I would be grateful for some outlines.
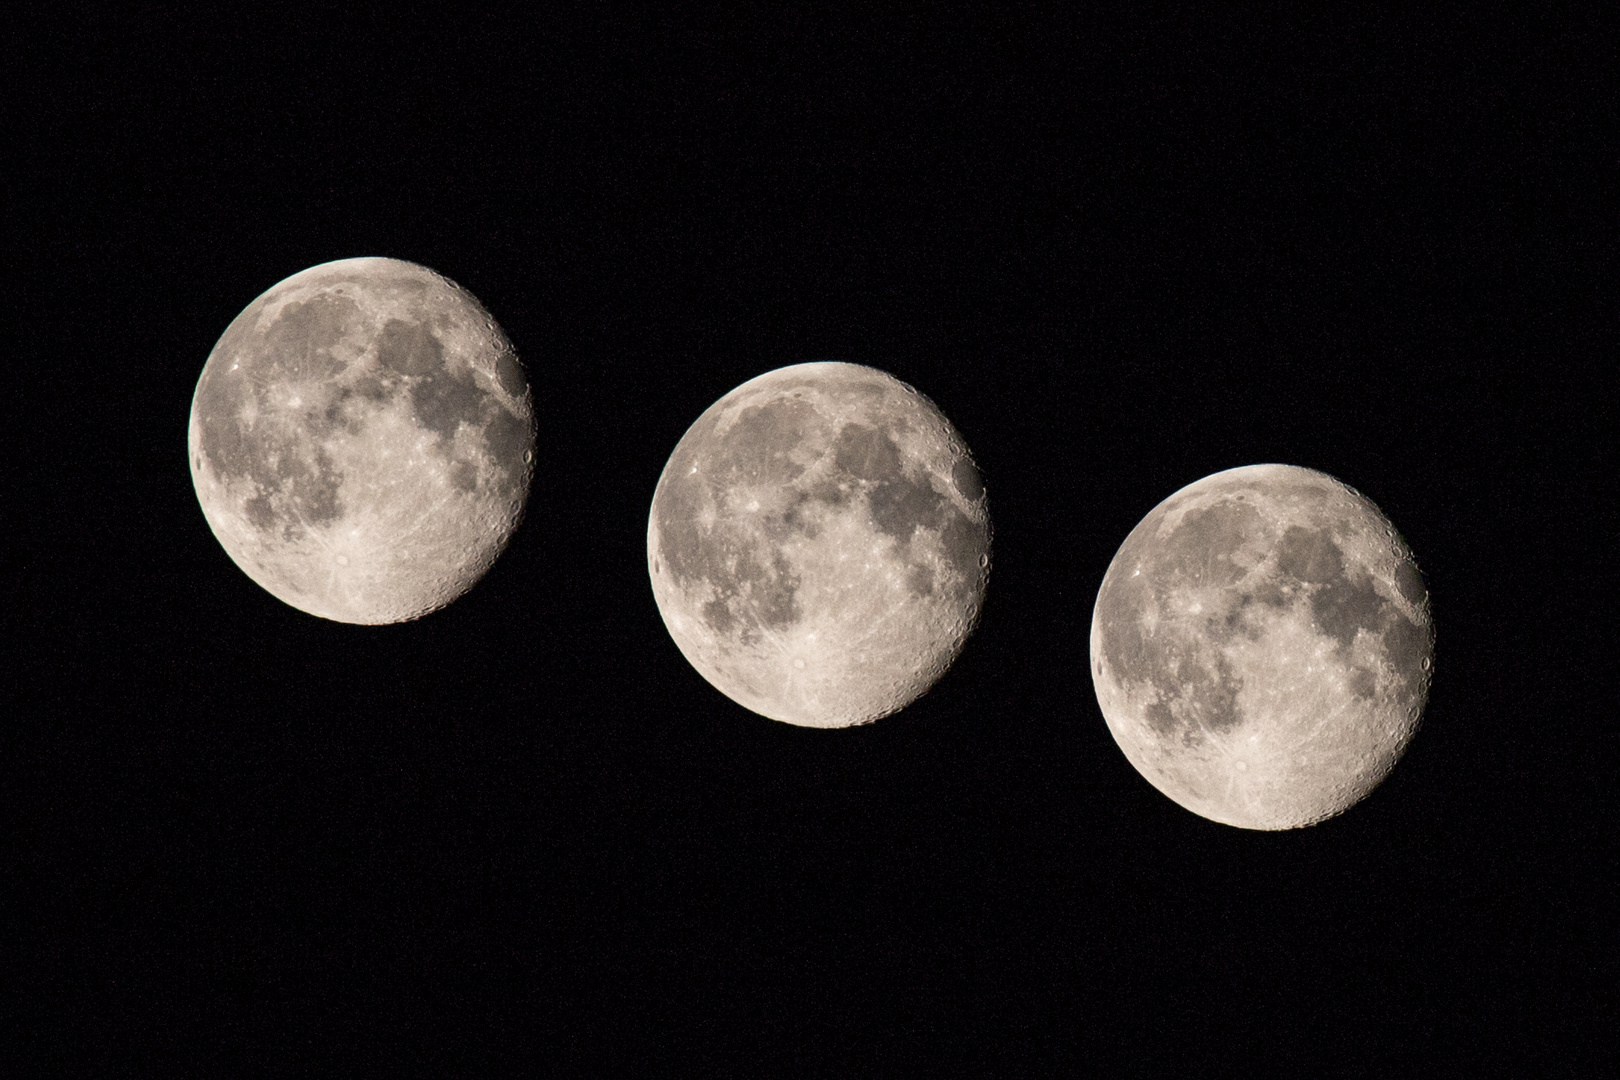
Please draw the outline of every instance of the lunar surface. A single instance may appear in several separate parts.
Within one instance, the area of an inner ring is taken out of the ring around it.
[[[1431,678],[1433,634],[1427,591],[1407,545],[1373,503],[1328,475],[1303,468],[1271,464],[1232,469],[1199,480],[1164,500],[1130,533],[1108,569],[1094,608],[1089,651],[1097,699],[1113,736],[1133,766],[1168,798],[1206,818],[1244,828],[1276,830],[1310,825],[1342,812],[1366,796],[1393,769],[1419,724]]]
[[[532,472],[534,424],[527,380],[507,338],[478,302],[454,283],[419,265],[381,257],[323,263],[286,279],[256,299],[231,323],[211,353],[196,387],[189,427],[189,454],[195,489],[209,525],[229,555],[250,578],[287,604],[317,616],[350,623],[379,624],[414,619],[453,601],[479,580],[503,550],[523,511]]]
[[[677,445],[656,487],[648,528],[649,571],[660,614],[682,653],[710,683],[742,706],[775,720],[811,727],[842,727],[869,722],[900,710],[927,690],[953,662],[979,618],[989,567],[990,526],[983,483],[967,450],[947,419],[918,392],[876,369],[844,363],[812,363],[777,369],[739,386],[705,411]]]

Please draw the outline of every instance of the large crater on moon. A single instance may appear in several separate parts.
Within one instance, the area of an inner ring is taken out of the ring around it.
[[[1408,547],[1373,503],[1326,474],[1292,466],[1259,465],[1213,474],[1177,492],[1154,509],[1128,536],[1107,571],[1095,605],[1090,648],[1094,686],[1109,729],[1132,764],[1165,795],[1197,814],[1235,826],[1271,830],[1308,825],[1343,811],[1369,793],[1393,767],[1418,726],[1430,683],[1433,633],[1426,589]]]
[[[390,623],[414,618],[452,602],[476,582],[499,555],[521,516],[533,470],[533,412],[526,378],[505,335],[472,295],[426,268],[394,259],[362,258],[322,264],[290,277],[257,298],[231,323],[209,357],[196,388],[188,436],[193,480],[207,520],[229,555],[254,581],[288,604],[315,615],[352,623]]]
[[[930,401],[881,371],[848,363],[813,363],[779,369],[742,384],[706,411],[680,441],[659,479],[649,519],[648,558],[654,593],[668,629],[684,655],[705,678],[738,703],[767,717],[805,726],[844,727],[895,713],[929,688],[954,660],[977,621],[987,578],[990,529],[983,483],[957,433]]]

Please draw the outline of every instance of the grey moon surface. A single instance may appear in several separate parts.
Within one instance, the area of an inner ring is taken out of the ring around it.
[[[249,304],[231,323],[211,352],[196,386],[189,423],[189,457],[196,494],[212,531],[236,565],[273,596],[306,613],[346,623],[383,624],[414,619],[453,602],[476,583],[500,555],[522,516],[533,470],[534,418],[528,382],[508,338],[474,297],[446,278],[414,263],[384,258],[354,258],[313,266],[280,282]]]
[[[1431,682],[1434,633],[1428,593],[1408,545],[1372,501],[1328,475],[1296,466],[1265,464],[1220,471],[1183,488],[1159,504],[1131,532],[1111,562],[1096,600],[1090,636],[1090,660],[1096,696],[1110,731],[1131,764],[1165,796],[1204,818],[1245,829],[1278,830],[1311,825],[1345,811],[1370,793],[1398,762],[1419,725]]]
[[[649,515],[648,562],[653,591],[665,624],[684,657],[719,691],[759,715],[801,726],[835,728],[867,723],[900,710],[928,690],[953,662],[979,620],[988,575],[991,532],[984,484],[964,443],[940,410],[912,388],[877,369],[846,363],[810,363],[776,369],[736,387],[703,413],[676,446],[658,482]]]

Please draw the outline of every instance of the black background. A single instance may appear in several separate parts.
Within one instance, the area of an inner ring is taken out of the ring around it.
[[[1564,13],[1496,21],[1460,12],[1251,18],[1140,8],[1127,17],[1047,4],[962,15],[916,4],[843,15],[770,4],[713,15],[556,5],[519,17],[352,8],[196,23],[155,5],[112,19],[65,8],[35,24],[16,58],[10,143],[27,177],[12,188],[14,452],[11,459],[16,708],[0,743],[12,864],[3,912],[16,948],[6,991],[35,1024],[8,1056],[63,1071],[297,1075],[334,1067],[393,1074],[1036,1075],[1102,1070],[1172,1076],[1247,1071],[1470,1074],[1508,1059],[1541,1075],[1587,1074],[1584,1055],[1612,1036],[1614,970],[1599,933],[1612,919],[1612,654],[1608,652],[1614,451],[1607,406],[1615,340],[1614,104],[1595,25]],[[487,579],[450,608],[413,624],[368,629],[318,620],[277,602],[235,568],[208,530],[191,487],[184,444],[192,387],[219,333],[260,292],[307,265],[365,253],[410,259],[445,273],[482,299],[524,356],[539,408],[539,463],[525,523]],[[932,397],[968,440],[988,479],[996,562],[981,630],[934,692],[876,726],[826,733],[771,722],[732,705],[688,667],[663,628],[645,576],[645,514],[662,465],[686,427],[719,395],[766,369],[820,358],[884,368]],[[1167,494],[1213,471],[1269,460],[1323,469],[1376,500],[1419,554],[1438,616],[1437,674],[1424,728],[1388,781],[1342,818],[1284,834],[1237,831],[1187,814],[1144,783],[1111,742],[1086,673],[1090,609],[1107,562],[1132,526]]]

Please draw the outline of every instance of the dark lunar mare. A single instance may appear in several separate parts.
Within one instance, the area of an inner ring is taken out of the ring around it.
[[[1183,641],[1167,642],[1160,649],[1160,666],[1167,673],[1162,681],[1155,682],[1161,695],[1144,710],[1151,727],[1161,736],[1169,737],[1179,733],[1185,742],[1196,742],[1201,729],[1216,732],[1228,730],[1238,725],[1242,719],[1237,708],[1237,697],[1243,683],[1219,654],[1207,655],[1193,643]],[[1172,709],[1172,704],[1179,704],[1182,716],[1178,717]],[[1180,693],[1166,693],[1172,687]]]
[[[1408,602],[1416,605],[1421,603],[1427,595],[1427,590],[1424,584],[1422,575],[1416,565],[1408,559],[1402,559],[1397,568],[1395,575],[1395,583],[1397,588]]]
[[[1236,702],[1243,683],[1220,654],[1202,646],[1201,636],[1185,634],[1172,619],[1159,621],[1166,628],[1150,640],[1143,628],[1143,612],[1163,609],[1164,598],[1187,586],[1233,590],[1250,572],[1233,557],[1242,546],[1268,532],[1264,517],[1243,499],[1226,499],[1186,513],[1166,538],[1155,540],[1170,508],[1157,508],[1134,529],[1116,557],[1117,576],[1111,574],[1097,602],[1103,654],[1121,682],[1153,688],[1158,697],[1144,708],[1149,724],[1161,737],[1179,736],[1194,742],[1203,730],[1224,731],[1242,723]],[[1218,641],[1241,626],[1241,604],[1235,597],[1229,614],[1212,616],[1205,630]],[[1180,717],[1171,707],[1179,702]]]
[[[672,578],[684,588],[706,581],[716,594],[703,608],[705,620],[716,633],[740,632],[745,643],[757,637],[758,628],[781,630],[797,622],[801,614],[796,598],[800,580],[781,553],[761,551],[752,535],[721,515],[710,534],[700,522],[707,505],[714,501],[709,490],[724,491],[740,484],[784,486],[798,477],[805,469],[791,455],[821,420],[811,404],[795,398],[780,398],[744,409],[722,438],[713,441],[719,414],[705,414],[683,438],[666,469],[656,511],[660,535],[660,555]]]
[[[285,493],[302,521],[310,525],[327,525],[342,517],[344,509],[337,495],[343,478],[326,452],[293,430],[262,420],[250,428],[239,417],[248,401],[253,399],[261,419],[270,413],[270,404],[262,388],[289,381],[327,381],[342,373],[346,365],[332,353],[331,345],[349,332],[360,315],[357,305],[345,298],[325,295],[285,306],[259,339],[251,333],[262,304],[252,305],[229,326],[215,353],[218,362],[207,365],[196,394],[196,409],[202,429],[201,446],[216,474],[228,481],[253,480],[259,491],[243,505],[248,522],[267,533],[279,523],[271,502],[274,495]],[[302,419],[308,429],[322,435],[337,424],[328,412],[312,404]],[[283,535],[293,539],[302,532],[297,523],[283,523]]]
[[[1414,692],[1423,685],[1426,676],[1424,662],[1430,656],[1433,646],[1432,629],[1417,624],[1391,606],[1389,622],[1383,633],[1382,643],[1386,659],[1408,692]]]
[[[945,558],[957,572],[965,587],[977,580],[984,543],[983,530],[947,497],[939,493],[925,480],[906,475],[902,453],[888,434],[855,422],[841,428],[832,451],[842,479],[865,482],[871,519],[876,530],[895,539],[905,553],[919,527],[939,529]],[[933,573],[925,564],[914,564],[908,579],[914,593],[923,597],[933,592]],[[981,494],[983,489],[975,467],[964,459],[952,476]],[[841,491],[843,485],[827,485]]]
[[[444,347],[429,323],[392,319],[385,325],[377,343],[379,364],[407,380],[416,422],[441,436],[446,453],[462,423],[481,432],[485,445],[501,474],[497,487],[505,490],[504,497],[519,498],[525,473],[521,457],[531,438],[532,426],[509,411],[499,399],[480,388],[471,370],[454,371],[445,364]],[[451,468],[452,484],[469,492],[477,490],[477,471],[468,462],[457,462]],[[523,378],[516,361],[503,354],[497,366],[497,376],[508,389],[514,382],[521,390]]]
[[[985,490],[981,474],[973,461],[964,455],[953,464],[952,475],[953,484],[967,501],[975,502],[983,495]]]
[[[1328,529],[1310,529],[1295,525],[1286,530],[1277,551],[1277,569],[1294,584],[1296,590],[1308,594],[1314,623],[1317,629],[1337,642],[1341,652],[1352,647],[1359,629],[1375,631],[1384,624],[1386,602],[1377,592],[1372,580],[1358,568],[1347,565],[1342,552]]]
[[[757,551],[757,535],[720,517],[710,534],[699,522],[713,495],[740,485],[762,485],[795,492],[782,510],[763,513],[758,529],[778,545],[796,534],[813,539],[817,531],[803,507],[811,500],[842,507],[864,490],[873,526],[908,550],[918,527],[938,528],[946,556],[969,591],[977,580],[984,546],[983,529],[925,481],[906,476],[904,455],[887,432],[859,422],[844,423],[830,443],[831,473],[800,489],[799,482],[810,463],[794,456],[804,444],[827,443],[828,421],[809,401],[791,395],[791,387],[780,397],[742,409],[726,433],[715,440],[719,414],[705,414],[683,438],[669,462],[655,512],[660,534],[659,558],[680,587],[706,582],[716,595],[703,606],[704,619],[716,633],[741,632],[746,640],[753,626],[781,629],[799,620],[798,579],[780,553]],[[932,567],[918,561],[907,569],[907,586],[918,596],[932,596],[937,584]],[[982,496],[983,486],[971,462],[962,462],[952,476],[960,490]]]
[[[347,364],[332,353],[331,346],[351,332],[360,315],[358,305],[344,297],[322,294],[305,301],[287,304],[266,330],[255,358],[260,362],[268,364],[276,373],[277,378],[302,381],[324,381],[342,373]]]
[[[722,484],[787,484],[803,473],[805,466],[792,458],[792,454],[823,422],[812,404],[799,399],[780,398],[761,405],[744,408],[722,438],[710,465],[712,472]]]
[[[1168,595],[1189,585],[1221,587],[1229,592],[1249,573],[1230,556],[1247,541],[1265,535],[1265,518],[1246,503],[1228,499],[1185,515],[1174,531],[1155,546],[1153,540],[1166,515],[1164,509],[1151,514],[1130,534],[1116,559],[1117,574],[1109,579],[1097,602],[1103,655],[1121,682],[1156,688],[1160,698],[1145,708],[1149,723],[1162,737],[1174,734],[1179,725],[1169,703],[1175,699],[1209,706],[1197,717],[1212,729],[1237,723],[1236,696],[1242,682],[1216,654],[1203,655],[1196,642],[1170,628],[1151,641],[1144,635],[1142,613],[1161,606]],[[1348,562],[1329,529],[1289,526],[1275,542],[1276,566],[1283,580],[1244,590],[1223,617],[1204,628],[1217,641],[1242,628],[1244,608],[1254,601],[1282,609],[1305,594],[1316,629],[1335,641],[1338,654],[1346,657],[1361,630],[1380,636],[1386,660],[1409,691],[1420,686],[1432,637],[1378,592],[1370,576]],[[1396,575],[1396,586],[1414,603],[1426,594],[1415,566],[1403,562]],[[1351,692],[1366,699],[1376,695],[1376,675],[1356,667],[1350,675]]]
[[[1328,529],[1310,530],[1295,525],[1286,531],[1279,553],[1278,568],[1307,588],[1314,626],[1336,642],[1339,655],[1347,656],[1361,630],[1379,637],[1388,663],[1409,691],[1419,686],[1423,677],[1422,661],[1430,648],[1430,635],[1390,601],[1379,594],[1372,579],[1362,569],[1349,565]],[[1407,598],[1421,600],[1424,593],[1420,575],[1411,563],[1403,560],[1396,572],[1395,585]],[[1361,697],[1374,697],[1375,676],[1370,672],[1359,668],[1352,674],[1351,689]]]
[[[1249,572],[1232,557],[1246,541],[1266,531],[1264,519],[1254,507],[1245,502],[1227,500],[1185,514],[1174,531],[1161,542],[1153,576],[1162,594],[1189,585],[1204,587],[1226,587],[1241,581]]]
[[[403,376],[434,377],[442,372],[444,359],[443,345],[427,325],[420,322],[409,323],[399,319],[391,319],[384,326],[378,338],[378,360],[383,367]]]
[[[377,336],[378,358],[384,376],[361,375],[350,385],[332,387],[348,365],[332,351],[335,344],[352,334],[363,313],[352,299],[324,292],[305,301],[288,303],[260,335],[253,332],[263,302],[251,306],[228,327],[197,387],[196,408],[202,428],[202,448],[217,475],[228,482],[252,479],[259,492],[244,503],[244,516],[257,528],[269,533],[279,526],[272,498],[284,493],[304,523],[323,526],[339,520],[345,512],[338,495],[343,477],[319,442],[341,428],[358,435],[360,422],[347,403],[356,397],[377,404],[408,385],[415,420],[444,439],[444,452],[462,422],[480,431],[496,467],[495,494],[508,501],[522,501],[526,469],[522,457],[532,438],[532,425],[478,387],[471,372],[452,373],[446,366],[444,346],[427,323],[390,319]],[[264,389],[291,381],[321,384],[332,391],[325,404],[311,403],[294,427],[268,421],[273,409]],[[451,460],[449,476],[454,486],[469,493],[478,489],[478,470],[471,462]],[[496,372],[505,387],[522,392],[524,377],[515,359],[502,354]],[[239,418],[250,398],[255,401],[259,419],[251,428]],[[292,539],[301,530],[296,523],[284,525],[284,535]]]
[[[1323,529],[1308,529],[1295,525],[1285,530],[1277,549],[1278,570],[1303,583],[1320,584],[1335,580],[1344,570],[1343,554],[1332,539],[1330,531]]]

